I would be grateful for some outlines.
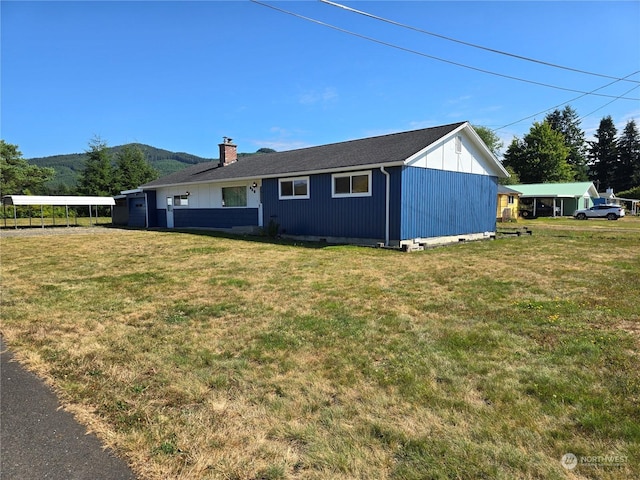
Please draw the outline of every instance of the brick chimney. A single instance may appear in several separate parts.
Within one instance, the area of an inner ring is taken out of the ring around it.
[[[237,145],[233,144],[231,138],[227,137],[223,137],[223,143],[219,144],[220,151],[219,162],[220,167],[225,166],[235,162],[237,159]]]

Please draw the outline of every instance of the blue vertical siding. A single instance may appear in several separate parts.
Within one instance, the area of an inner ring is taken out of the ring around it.
[[[389,234],[391,243],[403,240],[495,231],[497,200],[497,181],[495,177],[404,166],[386,168],[390,175],[390,215]],[[263,225],[267,227],[271,219],[279,224],[281,232],[293,235],[305,235],[321,237],[337,237],[385,240],[386,176],[378,169],[372,169],[372,196],[365,197],[331,198],[331,174],[309,175],[309,199],[278,200],[278,179],[264,179],[261,188],[263,211]],[[206,228],[230,228],[236,226],[255,226],[259,224],[258,209],[240,208],[221,208],[209,209],[177,208],[173,210],[175,228],[201,227]],[[166,210],[156,208],[156,192],[148,191],[146,195],[150,226],[166,227]]]
[[[309,199],[278,200],[278,179],[264,179],[262,185],[263,219],[265,227],[273,220],[280,225],[281,232],[293,235],[301,235],[374,239],[383,240],[385,235],[385,176],[378,170],[372,170],[372,197],[332,198],[331,174],[318,174],[309,176]]]
[[[174,208],[174,228],[181,228],[197,227],[204,228],[230,228],[240,226],[258,226],[258,208],[211,208],[207,209],[189,208]]]
[[[158,219],[159,215],[157,207],[157,193],[154,189],[149,191],[143,191],[146,195],[146,199],[148,215],[148,227],[156,227],[160,226]],[[166,227],[166,214],[163,210],[164,216],[164,222]]]
[[[182,208],[174,208],[174,228],[230,228],[240,226],[258,226],[258,209],[250,208],[226,208],[204,209]],[[157,220],[154,226],[162,228],[167,228],[166,215],[166,209],[157,209]]]
[[[401,239],[423,238],[495,231],[495,213],[497,206],[497,181],[496,177],[412,167],[403,167],[402,178],[401,209]]]
[[[398,242],[404,238],[401,235],[402,220],[401,216],[402,210],[402,191],[403,171],[405,167],[392,167],[384,169],[390,173],[390,226],[389,239],[392,244]]]
[[[157,209],[156,214],[157,214],[157,218],[156,222],[154,226],[161,228],[167,228],[166,213],[166,209]]]

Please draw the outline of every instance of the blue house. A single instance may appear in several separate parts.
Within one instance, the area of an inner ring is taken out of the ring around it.
[[[276,226],[280,234],[310,240],[398,246],[415,243],[436,243],[488,237],[496,230],[497,178],[509,175],[467,121],[448,125],[289,151],[253,155],[238,159],[236,146],[229,137],[220,143],[220,160],[198,164],[128,191],[129,225],[144,227],[222,229],[234,231],[248,231]]]

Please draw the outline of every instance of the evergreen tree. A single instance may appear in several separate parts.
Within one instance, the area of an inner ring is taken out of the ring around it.
[[[138,146],[132,145],[126,145],[116,154],[115,181],[115,186],[116,192],[132,189],[158,178],[158,173],[145,158],[143,151]]]
[[[571,106],[567,106],[561,111],[557,109],[547,115],[545,119],[550,125],[552,129],[560,133],[564,136],[565,144],[569,150],[567,162],[572,168],[574,172],[574,179],[577,181],[584,181],[588,180],[587,154],[585,136],[584,132],[580,127],[580,120],[576,111]]]
[[[503,163],[506,168],[511,167],[522,183],[564,182],[573,180],[573,170],[567,162],[569,151],[565,144],[563,135],[552,129],[547,121],[541,123],[535,122],[528,133],[522,139],[514,138],[504,155]]]
[[[589,155],[590,161],[589,176],[595,183],[599,191],[603,191],[610,187],[615,188],[613,184],[618,161],[618,151],[616,139],[617,131],[611,116],[608,116],[601,119],[599,126],[594,136],[598,140],[589,142]]]
[[[635,122],[632,118],[626,124],[622,134],[618,140],[617,144],[619,159],[614,175],[614,191],[616,192],[630,189],[636,186],[640,186],[640,133]]]
[[[29,164],[23,157],[17,145],[7,143],[3,140],[0,140],[0,195],[7,195],[32,194],[42,194],[45,190],[44,183],[53,178],[55,173],[53,169]]]
[[[114,175],[111,159],[108,153],[107,144],[101,138],[96,136],[89,143],[89,148],[86,152],[88,158],[86,162],[84,171],[81,173],[79,181],[79,192],[86,195],[105,196],[110,196],[118,193],[115,188]]]

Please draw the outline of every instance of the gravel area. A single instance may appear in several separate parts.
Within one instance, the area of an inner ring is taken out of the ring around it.
[[[90,234],[92,235],[97,234],[112,233],[116,230],[112,227],[93,226],[91,227],[78,227],[74,226],[68,227],[64,226],[56,227],[49,226],[44,228],[40,227],[17,228],[17,229],[8,227],[0,229],[0,238],[21,237],[43,236],[64,235]]]

